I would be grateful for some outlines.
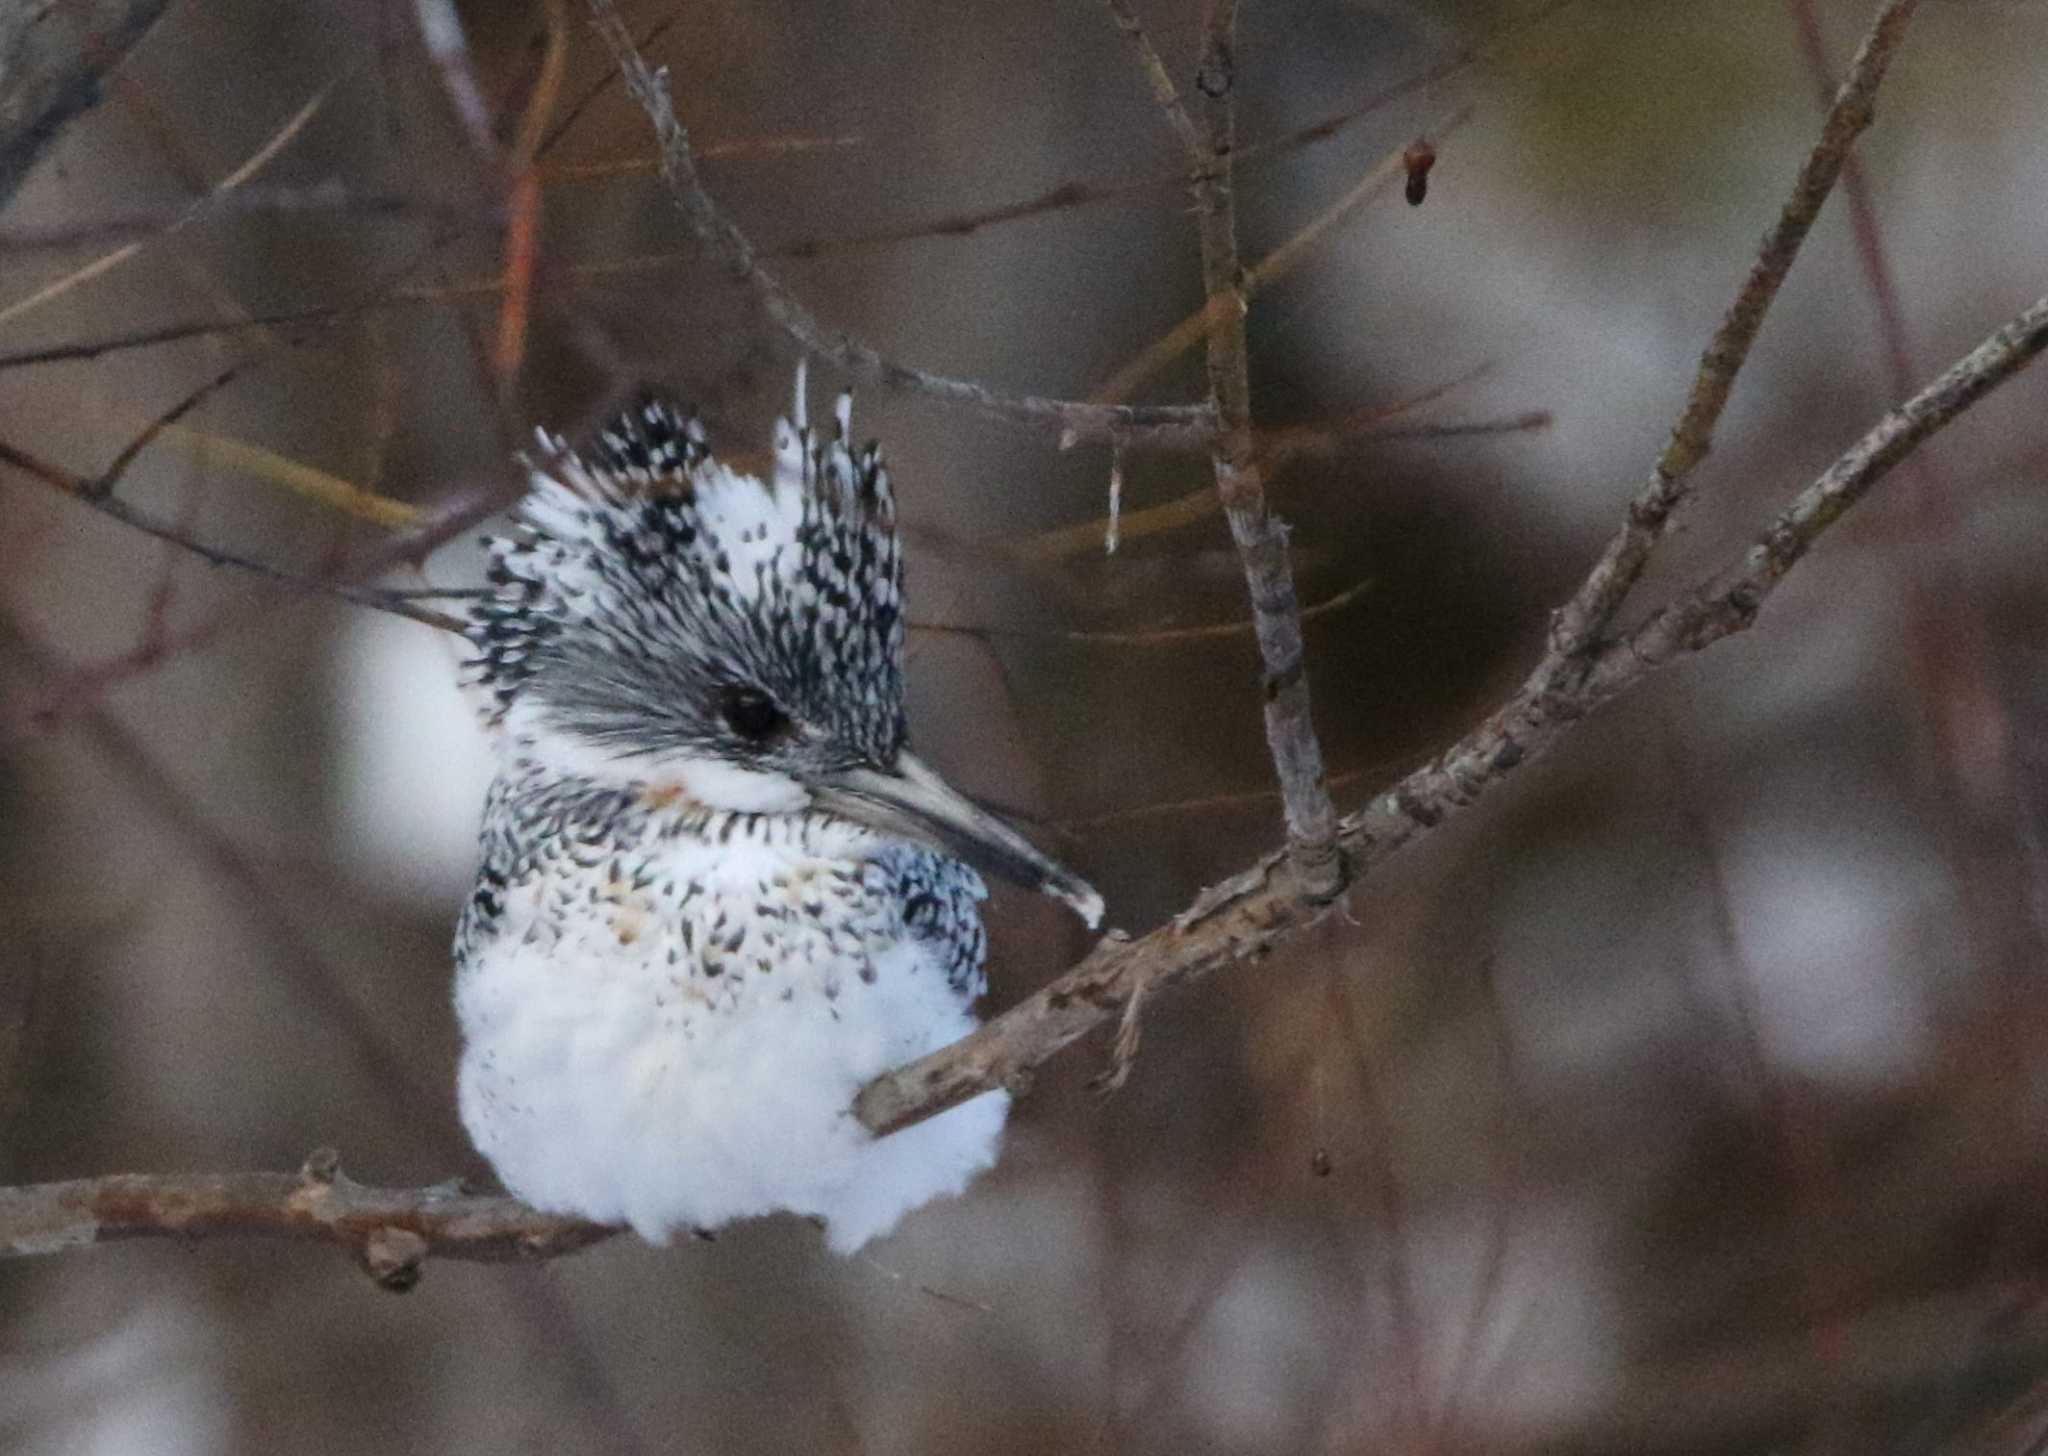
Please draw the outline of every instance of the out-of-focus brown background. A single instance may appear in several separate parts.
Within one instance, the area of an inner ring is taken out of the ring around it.
[[[1985,1423],[2048,1367],[2048,995],[2041,838],[2048,757],[2048,376],[2030,375],[1974,412],[1830,537],[1746,635],[1662,676],[1356,893],[1349,911],[1269,962],[1158,1003],[1128,1087],[1095,1097],[1100,1044],[1067,1055],[1020,1106],[1001,1167],[851,1262],[788,1219],[661,1251],[624,1240],[540,1269],[433,1264],[417,1293],[391,1298],[328,1249],[238,1242],[133,1245],[0,1267],[0,1448],[30,1452],[1428,1452],[2024,1449]],[[1819,85],[1800,25],[1839,69],[1875,7],[1866,0],[1582,0],[1548,14],[1485,0],[1279,0],[1245,7],[1241,134],[1257,142],[1346,110],[1477,45],[1472,65],[1242,172],[1246,256],[1262,256],[1421,131],[1442,151],[1424,207],[1383,192],[1254,303],[1250,341],[1261,424],[1467,425],[1550,411],[1549,429],[1361,439],[1292,461],[1273,482],[1308,603],[1365,588],[1307,628],[1318,724],[1348,805],[1449,741],[1516,680],[1662,442],[1699,352],[1817,127]],[[11,1183],[120,1171],[286,1168],[326,1144],[364,1181],[419,1184],[478,1169],[453,1115],[448,946],[484,774],[447,636],[202,565],[9,471],[0,480],[0,1172]],[[725,449],[756,449],[787,395],[792,349],[691,245],[654,176],[646,120],[614,84],[548,143],[528,341],[509,380],[490,366],[502,324],[503,190],[455,121],[408,4],[175,0],[0,212],[0,439],[88,475],[202,383],[238,371],[134,462],[119,494],[204,540],[311,575],[376,549],[382,530],[293,494],[233,441],[422,506],[512,487],[508,458],[533,423],[578,430],[641,379],[701,400]],[[913,639],[914,733],[955,780],[1027,817],[1140,931],[1278,839],[1250,640],[1087,640],[1241,618],[1244,588],[1217,520],[1050,558],[1038,536],[1103,514],[1110,458],[916,399],[865,391],[856,412],[896,461],[919,620],[985,629]],[[621,10],[671,76],[715,194],[765,250],[899,233],[1050,190],[1171,175],[1179,156],[1124,45],[1097,4],[642,2]],[[2048,277],[2048,4],[1927,0],[1864,145],[1866,228],[1835,198],[1768,326],[1648,600],[1719,561],[1893,400],[2041,292]],[[775,261],[808,304],[901,361],[1016,390],[1084,396],[1198,302],[1186,198],[1171,184],[996,225]],[[509,135],[534,91],[543,7],[464,5],[475,75]],[[1053,908],[998,893],[991,1005],[1007,1005],[1083,948]],[[1134,452],[1125,468],[1129,512],[1200,487],[1199,458]],[[34,364],[22,354],[252,315],[284,322]],[[558,123],[610,70],[576,6]],[[1200,6],[1141,7],[1176,75],[1192,73]],[[304,124],[210,212],[173,224],[320,96]],[[473,531],[426,563],[433,585],[473,580]],[[1151,401],[1198,397],[1192,357],[1146,386]],[[136,251],[42,303],[23,301],[132,240]]]

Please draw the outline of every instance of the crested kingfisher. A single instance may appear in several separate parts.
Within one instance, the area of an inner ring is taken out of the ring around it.
[[[947,784],[905,744],[903,563],[891,483],[876,446],[852,448],[849,395],[839,396],[829,435],[807,428],[801,367],[792,417],[776,423],[771,480],[736,472],[715,458],[693,413],[658,399],[629,408],[581,452],[543,431],[511,533],[488,541],[490,590],[473,607],[467,632],[498,761],[483,816],[479,878],[457,925],[455,1003],[463,1037],[458,1106],[469,1134],[511,1192],[544,1210],[628,1225],[650,1242],[780,1210],[821,1220],[831,1249],[851,1253],[930,1199],[955,1194],[994,1161],[1009,1101],[997,1090],[881,1140],[870,1136],[850,1110],[865,1081],[969,1033],[986,980],[981,869],[1058,898],[1095,926],[1103,903],[1087,884]]]

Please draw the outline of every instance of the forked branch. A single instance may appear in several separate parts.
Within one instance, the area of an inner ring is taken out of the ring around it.
[[[1749,549],[1632,632],[1597,649],[1582,672],[1558,684],[1555,646],[1518,692],[1460,741],[1340,822],[1339,844],[1354,873],[1363,874],[1425,836],[1553,744],[1574,722],[1640,683],[1657,668],[1750,626],[1767,597],[1823,534],[1911,451],[2037,357],[2048,342],[2048,297],[2041,298],[1905,404],[1891,412],[1798,495]],[[995,1087],[1018,1085],[1033,1069],[1086,1033],[1118,1016],[1128,1000],[1263,956],[1328,913],[1332,906],[1305,897],[1278,849],[1203,895],[1173,920],[1139,939],[1106,938],[1071,971],[963,1040],[868,1084],[855,1104],[862,1122],[878,1133],[901,1129]]]

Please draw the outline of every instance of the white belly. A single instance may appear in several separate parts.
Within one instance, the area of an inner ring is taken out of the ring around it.
[[[751,912],[761,893],[760,854],[748,848],[697,846],[668,850],[653,884],[620,887],[605,868],[510,887],[498,932],[474,946],[457,979],[456,1004],[465,1039],[458,1092],[464,1125],[512,1192],[544,1209],[629,1225],[656,1243],[680,1229],[710,1229],[734,1219],[784,1210],[823,1218],[832,1248],[844,1253],[891,1229],[903,1214],[938,1196],[956,1194],[995,1158],[1008,1100],[996,1092],[883,1140],[874,1140],[850,1114],[853,1095],[870,1077],[965,1035],[977,1021],[922,942],[879,934],[874,915],[830,933],[800,911],[764,931]],[[694,881],[714,891],[674,902],[660,886]],[[751,929],[735,952],[725,948],[744,918]]]

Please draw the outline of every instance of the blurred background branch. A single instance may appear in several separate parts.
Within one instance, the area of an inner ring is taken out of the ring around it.
[[[166,9],[168,0],[26,0],[0,11],[0,207],[4,207],[61,129],[101,100],[103,78],[124,59]]]

